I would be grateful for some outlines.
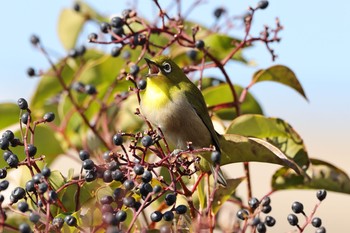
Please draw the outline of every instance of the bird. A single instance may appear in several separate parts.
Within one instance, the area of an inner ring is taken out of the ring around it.
[[[198,149],[213,146],[217,152],[220,152],[219,135],[215,130],[212,122],[202,93],[194,83],[190,80],[179,66],[168,56],[160,55],[151,59],[145,58],[149,71],[146,77],[146,87],[140,94],[140,108],[142,113],[152,125],[160,128],[166,140],[173,144],[178,150],[187,150],[189,141],[194,149]],[[199,156],[205,159],[199,163],[205,172],[214,171],[214,166],[210,158],[210,154],[205,153]],[[221,169],[219,169],[217,180],[220,185],[227,186],[226,180],[222,173]]]

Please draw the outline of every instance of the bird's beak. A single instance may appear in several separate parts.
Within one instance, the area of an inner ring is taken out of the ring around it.
[[[160,71],[160,70],[157,64],[151,60],[147,58],[144,58],[146,61],[149,68],[149,71],[148,76],[150,76],[157,75]]]

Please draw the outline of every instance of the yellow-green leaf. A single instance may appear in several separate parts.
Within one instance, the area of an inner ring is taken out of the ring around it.
[[[305,93],[301,85],[294,72],[289,68],[283,65],[275,65],[266,69],[260,70],[254,73],[252,80],[253,83],[255,83],[263,81],[272,81],[280,83],[290,87],[297,91],[300,94],[307,100],[306,94]]]
[[[203,95],[205,99],[206,103],[209,108],[222,104],[231,103],[234,101],[233,95],[230,88],[228,84],[224,83],[226,84],[222,84],[215,86],[209,87],[203,90]],[[258,114],[264,114],[259,104],[255,98],[249,93],[248,93],[244,101],[240,107],[241,114],[247,114],[251,113]],[[228,108],[221,109],[215,112],[221,119],[228,120],[232,120],[237,116],[235,107],[230,107]],[[235,84],[234,88],[238,96],[240,95],[243,90],[243,88]]]
[[[226,134],[219,138],[219,141],[222,153],[221,161],[221,165],[240,162],[263,162],[268,163],[277,164],[291,168],[299,174],[304,174],[304,172],[294,161],[290,159],[281,152],[278,148],[267,142],[261,139],[255,138],[249,138],[244,136],[232,134]]]
[[[302,139],[296,131],[288,123],[281,119],[277,118],[267,117],[260,115],[247,114],[238,117],[231,122],[226,131],[227,134],[237,134],[245,136],[255,137],[263,139],[269,142],[278,148],[286,155],[291,158],[301,167],[306,170],[309,164],[309,161],[307,151]]]
[[[64,48],[67,50],[74,48],[76,46],[76,42],[85,22],[87,19],[84,15],[77,12],[72,9],[63,9],[59,17],[58,26],[58,35]]]
[[[219,210],[222,205],[223,204],[228,200],[235,191],[238,186],[245,178],[246,177],[242,177],[240,178],[234,179],[230,179],[226,180],[227,182],[227,187],[225,187],[219,186],[218,190],[215,192],[214,199],[212,205],[212,210],[215,215]]]
[[[308,174],[311,174],[311,180],[306,180],[302,177],[297,175],[292,171],[286,168],[282,168],[276,171],[277,172],[273,175],[271,183],[274,190],[295,189],[325,189],[331,191],[350,194],[350,178],[344,171],[329,163],[321,160],[315,159],[310,159],[312,164],[309,169]]]
[[[16,105],[18,104],[10,103],[1,103],[0,106],[0,114],[1,118],[0,123],[0,130],[6,130],[6,128],[16,123],[19,123],[19,115],[20,111],[18,106]]]

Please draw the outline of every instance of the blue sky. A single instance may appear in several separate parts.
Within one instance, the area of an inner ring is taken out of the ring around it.
[[[349,90],[350,82],[348,67],[350,48],[349,44],[350,32],[349,28],[350,22],[350,1],[342,0],[336,0],[331,2],[290,0],[271,0],[269,6],[266,10],[258,12],[255,19],[253,31],[256,35],[265,24],[273,25],[276,15],[280,18],[282,24],[285,28],[281,33],[282,39],[281,43],[272,45],[278,55],[277,61],[273,63],[270,56],[263,45],[258,45],[248,51],[245,55],[256,62],[256,67],[245,67],[241,65],[233,65],[229,71],[235,73],[233,82],[244,85],[249,83],[252,74],[259,68],[265,68],[274,64],[284,64],[290,67],[296,74],[303,86],[310,101],[307,102],[293,90],[275,83],[260,83],[252,88],[252,92],[262,105],[267,115],[271,116],[280,117],[291,123],[304,139],[310,155],[331,162],[350,173],[350,155],[346,147],[349,142],[350,122],[350,94]],[[35,87],[36,80],[27,78],[26,70],[29,66],[45,69],[49,66],[43,56],[33,49],[29,42],[30,35],[34,33],[39,35],[44,44],[64,55],[64,51],[57,38],[56,26],[59,13],[63,7],[70,7],[74,4],[69,0],[51,1],[40,0],[32,1],[21,1],[15,0],[3,2],[0,11],[0,27],[2,31],[0,39],[0,76],[1,80],[0,91],[0,102],[15,101],[21,97],[29,98]],[[208,4],[201,5],[190,18],[206,25],[211,25],[213,8],[224,5],[231,14],[243,14],[249,5],[253,6],[259,1],[241,1],[237,0],[229,1],[208,1]],[[105,0],[93,1],[88,1],[101,12],[107,14],[119,13],[127,6],[126,1],[115,1]],[[152,0],[141,0],[139,8],[143,14],[154,14]],[[160,1],[162,5],[167,5],[169,1]],[[241,31],[234,31],[238,35],[243,35]],[[188,4],[184,4],[185,9]]]

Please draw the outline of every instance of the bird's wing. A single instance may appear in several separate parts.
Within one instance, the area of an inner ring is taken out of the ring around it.
[[[220,147],[218,135],[213,126],[210,116],[209,116],[205,101],[202,94],[198,88],[193,84],[190,86],[191,91],[186,91],[185,94],[191,105],[194,109],[197,114],[209,131],[211,135],[212,140],[216,150],[220,151]]]

